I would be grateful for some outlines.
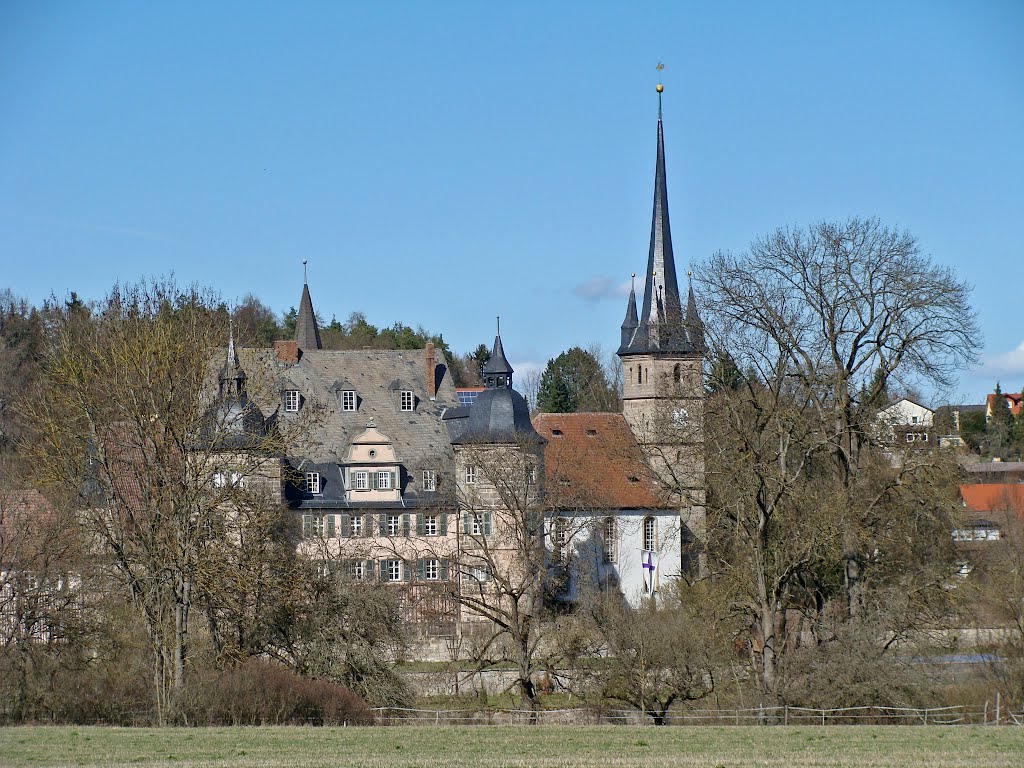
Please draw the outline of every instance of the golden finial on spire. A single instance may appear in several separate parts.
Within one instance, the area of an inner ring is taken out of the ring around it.
[[[661,81],[661,73],[664,68],[664,64],[659,61],[656,68],[658,72],[658,82],[656,86],[656,90],[660,95],[664,89],[663,85]]]

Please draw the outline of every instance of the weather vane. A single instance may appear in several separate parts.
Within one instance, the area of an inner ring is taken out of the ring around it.
[[[307,261],[305,258],[302,263],[303,263],[304,273],[304,284],[308,282],[307,271]]]

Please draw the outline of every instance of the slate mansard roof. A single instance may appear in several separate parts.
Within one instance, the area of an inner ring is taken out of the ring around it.
[[[443,352],[434,351],[436,392],[432,400],[427,390],[427,350],[304,350],[296,365],[277,362],[273,350],[242,349],[243,363],[248,370],[258,368],[273,375],[274,383],[260,395],[263,412],[277,411],[282,432],[288,433],[289,424],[296,425],[301,444],[289,450],[287,461],[295,476],[308,471],[319,471],[324,491],[315,498],[288,488],[289,501],[305,507],[347,507],[339,464],[344,463],[353,439],[365,430],[370,419],[379,430],[391,438],[404,470],[400,479],[406,504],[415,502],[420,484],[420,471],[427,469],[450,475],[454,467],[454,455],[441,417],[445,410],[457,408],[459,401]],[[296,414],[283,411],[283,392],[296,389],[300,394],[300,410]],[[356,411],[343,411],[341,391],[352,390],[356,395]],[[402,390],[414,392],[414,410],[400,411]],[[394,502],[383,505],[394,507]]]

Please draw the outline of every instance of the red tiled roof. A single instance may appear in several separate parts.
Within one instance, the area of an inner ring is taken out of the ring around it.
[[[1024,520],[1024,484],[1006,483],[986,483],[982,484],[960,484],[960,493],[967,510],[972,513],[1012,512]]]
[[[567,414],[539,414],[533,420],[534,427],[547,441],[544,454],[547,493],[552,507],[563,508],[571,507],[595,509],[658,508],[671,506],[656,493],[656,486],[645,463],[640,449],[623,416],[616,413],[571,413]]]
[[[1017,416],[1020,414],[1022,406],[1022,397],[1024,397],[1024,393],[1006,393],[1002,393],[1008,404],[1012,415]],[[997,396],[994,392],[987,395],[986,404],[986,412],[990,414]]]

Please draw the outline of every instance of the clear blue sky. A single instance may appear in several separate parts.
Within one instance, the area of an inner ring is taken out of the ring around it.
[[[645,269],[654,159],[656,62],[664,60],[666,143],[674,241],[680,272],[719,249],[738,250],[773,227],[862,214],[912,231],[936,261],[952,266],[972,282],[986,340],[983,369],[965,375],[954,394],[979,399],[998,377],[1009,391],[1024,386],[1024,325],[1021,321],[1024,205],[1024,2],[652,3],[33,2],[0,1],[0,284],[37,303],[52,293],[101,297],[116,282],[169,273],[213,287],[232,303],[251,291],[279,312],[298,302],[306,257],[315,306],[327,320],[359,310],[378,326],[400,320],[439,332],[459,352],[493,338],[494,316],[501,313],[504,345],[514,366],[525,371],[572,345],[617,345],[628,274]]]

